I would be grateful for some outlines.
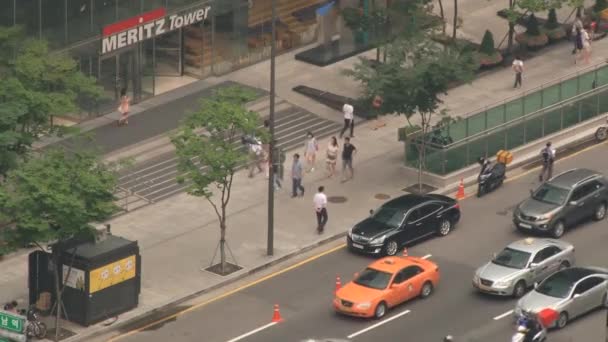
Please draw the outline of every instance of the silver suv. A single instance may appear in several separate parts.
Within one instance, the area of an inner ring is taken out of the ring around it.
[[[518,205],[513,214],[513,222],[520,231],[528,232],[532,230],[547,233],[555,238],[559,238],[564,234],[566,227],[572,226],[581,221],[590,217],[598,221],[605,218],[608,201],[608,181],[601,173],[587,169],[574,169],[557,175],[541,185],[530,197]]]

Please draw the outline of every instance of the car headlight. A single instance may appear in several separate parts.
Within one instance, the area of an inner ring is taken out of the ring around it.
[[[358,303],[356,306],[357,309],[364,309],[362,310],[369,309],[371,307],[371,303],[369,302],[365,302],[361,303]]]
[[[349,232],[347,233],[350,238],[352,238],[352,232],[353,228],[351,228],[347,231]]]
[[[384,243],[385,239],[386,239],[386,235],[383,235],[383,236],[376,238],[370,241],[370,244],[380,244]]]
[[[510,286],[512,282],[511,280],[506,280],[508,281],[498,281],[494,282],[494,286],[497,287],[501,288],[505,288]]]
[[[554,214],[550,213],[548,214],[541,215],[537,217],[537,220],[540,221],[550,220]]]
[[[475,273],[477,274],[474,275],[473,282],[478,283],[480,282],[480,278],[479,274]]]

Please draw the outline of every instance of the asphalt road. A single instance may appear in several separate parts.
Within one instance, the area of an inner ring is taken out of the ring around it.
[[[441,341],[445,335],[452,334],[459,341],[508,341],[513,332],[510,310],[514,309],[515,299],[483,296],[472,289],[471,282],[474,270],[507,244],[525,236],[515,231],[511,221],[512,208],[527,195],[529,190],[537,185],[537,171],[514,178],[497,191],[481,199],[469,198],[461,203],[463,218],[454,232],[443,238],[434,238],[417,244],[409,249],[411,255],[428,256],[440,266],[442,280],[434,294],[426,300],[415,300],[394,309],[385,319],[378,321],[351,318],[335,314],[331,305],[336,274],[346,281],[373,260],[367,257],[354,255],[344,249],[333,252],[304,265],[163,323],[118,340],[128,342],[194,341],[217,342],[231,341],[270,323],[273,304],[279,304],[284,321],[243,338],[238,341],[265,342],[294,342],[309,338],[349,338],[355,341],[407,341],[426,342]],[[567,232],[563,238],[575,245],[578,265],[608,266],[608,221],[588,223]],[[606,328],[605,312],[597,311],[573,322],[563,330],[551,333],[549,341],[604,341]],[[556,172],[583,166],[608,174],[606,155],[608,146],[604,144],[556,163]],[[363,218],[367,213],[359,213]]]

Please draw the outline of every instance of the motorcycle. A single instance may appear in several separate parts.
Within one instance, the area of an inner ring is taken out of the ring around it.
[[[608,137],[608,117],[607,119],[607,125],[603,126],[601,126],[597,129],[595,133],[595,137],[598,142],[602,142],[606,140]]]
[[[506,165],[503,163],[496,163],[490,168],[488,164],[478,177],[478,186],[477,197],[480,197],[496,189],[501,186],[506,178]]]
[[[26,333],[28,337],[35,337],[39,339],[45,338],[47,333],[47,327],[45,323],[41,321],[37,310],[33,304],[26,310],[21,310],[21,314],[27,318],[26,329]]]
[[[546,328],[537,322],[529,322],[526,320],[520,320],[517,325],[517,329],[516,333],[512,337],[511,342],[542,342],[546,341],[548,332]],[[532,333],[534,336],[527,336]]]

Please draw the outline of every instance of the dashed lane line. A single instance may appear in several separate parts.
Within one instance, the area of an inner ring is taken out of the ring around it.
[[[495,317],[492,319],[496,321],[506,317],[512,314],[514,310],[509,310],[509,311]]]
[[[279,322],[272,322],[270,323],[253,330],[249,332],[234,338],[228,341],[229,342],[236,342],[246,338],[257,333],[273,326],[277,324]]]
[[[365,333],[369,331],[385,324],[396,319],[408,314],[412,311],[406,310],[402,312],[384,320],[364,329],[347,336],[348,339],[351,339],[355,337]]]
[[[432,255],[430,254],[428,254],[424,256],[423,255],[422,259],[428,259],[432,257]]]

